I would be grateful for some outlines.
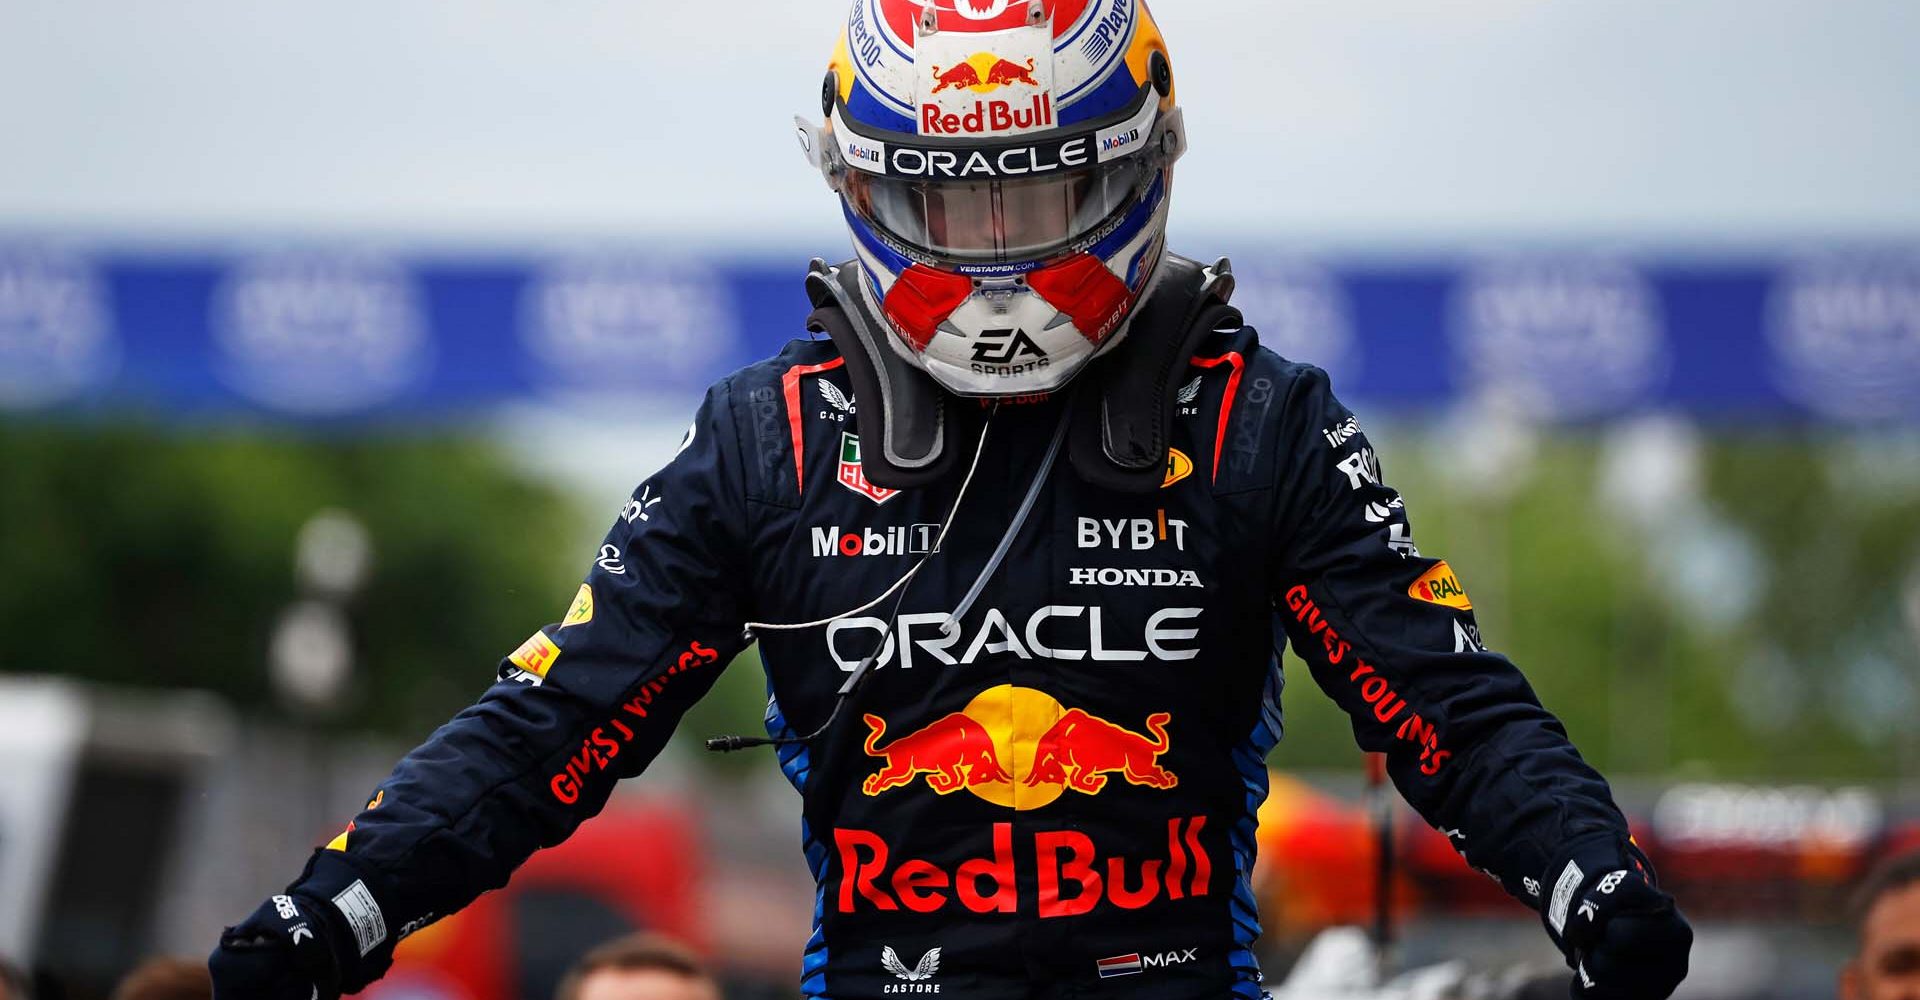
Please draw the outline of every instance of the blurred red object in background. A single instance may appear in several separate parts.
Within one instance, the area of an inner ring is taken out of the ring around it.
[[[392,972],[359,995],[378,1000],[511,1000],[551,996],[566,967],[596,944],[636,929],[669,935],[703,952],[709,943],[699,907],[704,877],[696,816],[682,806],[651,799],[643,809],[630,805],[611,806],[558,847],[538,852],[515,873],[507,887],[481,896],[474,904],[407,937],[398,948]]]

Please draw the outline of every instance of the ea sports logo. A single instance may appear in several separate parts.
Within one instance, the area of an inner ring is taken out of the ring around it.
[[[973,361],[995,364],[1007,364],[1023,358],[1046,359],[1047,355],[1026,331],[1019,329],[984,329],[973,345]]]

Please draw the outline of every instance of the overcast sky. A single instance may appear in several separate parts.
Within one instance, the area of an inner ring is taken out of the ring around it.
[[[789,117],[812,108],[843,0],[691,3],[650,0],[344,0],[298,4],[265,0],[5,0],[0,3],[0,229],[131,237],[341,235],[508,246],[533,241],[675,236],[718,245],[803,246],[843,239],[831,200],[792,142]],[[1194,146],[1176,187],[1176,232],[1391,249],[1478,240],[1608,239],[1692,244],[1920,234],[1920,1],[1902,0],[1160,0]]]

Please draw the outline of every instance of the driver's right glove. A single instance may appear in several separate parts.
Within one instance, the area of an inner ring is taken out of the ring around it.
[[[326,938],[328,930],[316,904],[299,896],[280,894],[270,898],[240,924],[226,928],[208,962],[215,1000],[336,1000],[339,996],[336,964]]]

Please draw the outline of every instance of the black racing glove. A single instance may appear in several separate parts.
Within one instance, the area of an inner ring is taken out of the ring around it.
[[[1543,913],[1549,932],[1574,972],[1570,993],[1574,1000],[1666,1000],[1686,976],[1693,932],[1671,896],[1656,887],[1654,869],[1637,847],[1608,838],[1605,842],[1587,841],[1567,852],[1550,870]]]
[[[281,894],[273,896],[240,924],[226,928],[208,962],[215,1000],[336,1000],[339,996],[337,967],[326,936],[329,931],[317,903],[299,896]]]

